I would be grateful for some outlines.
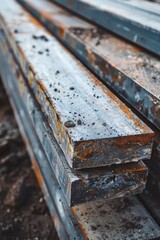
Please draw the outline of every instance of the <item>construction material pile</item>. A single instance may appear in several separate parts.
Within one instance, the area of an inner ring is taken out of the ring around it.
[[[101,22],[102,16],[112,19],[103,2],[99,8],[94,0],[92,4],[87,1],[74,1],[70,4],[66,1],[55,1],[67,7],[92,21],[93,25],[89,23],[65,9],[45,0],[19,0],[37,19],[33,18],[20,4],[13,0],[1,4],[0,13],[0,73],[7,91],[28,150],[30,154],[35,172],[44,193],[58,232],[61,239],[113,239],[123,239],[129,233],[120,231],[122,223],[118,224],[110,233],[105,234],[105,227],[101,212],[106,212],[105,217],[111,221],[112,226],[117,218],[115,208],[111,205],[118,206],[119,198],[140,193],[144,190],[147,179],[148,169],[142,160],[146,160],[147,165],[156,165],[150,161],[153,146],[154,132],[136,114],[131,110],[135,109],[149,122],[159,128],[160,124],[159,93],[160,88],[159,81],[160,77],[159,70],[160,65],[156,57],[108,32],[100,27],[94,25],[94,21],[110,30],[113,30],[112,24],[121,16],[122,22],[120,33],[115,27],[114,32],[142,46],[155,53],[160,45],[150,42],[151,38],[145,35],[151,30],[147,29],[140,33],[146,37],[144,46],[141,36],[137,35],[144,22],[138,23],[132,32],[134,21],[130,19],[128,25],[129,32],[136,35],[132,36],[126,34],[125,24],[126,20],[122,10],[116,16],[109,27]],[[138,219],[142,225],[141,232],[134,231],[133,238],[139,239],[143,235],[149,239],[160,235],[160,231],[158,227],[147,214],[137,198],[133,197],[130,201],[130,206],[134,214],[130,218]],[[94,220],[97,226],[101,225],[95,238]],[[115,94],[126,100],[130,105],[126,106]],[[127,209],[124,213],[124,218],[129,218],[128,213],[131,210]],[[142,216],[147,219],[148,225],[144,226]],[[124,8],[133,6],[135,1],[131,1],[129,6],[124,5]],[[88,70],[78,59],[82,61],[93,73]],[[154,29],[155,34],[159,34],[158,30]],[[87,220],[83,215],[89,214]],[[57,41],[56,36],[61,42]],[[96,209],[96,213],[92,213]]]

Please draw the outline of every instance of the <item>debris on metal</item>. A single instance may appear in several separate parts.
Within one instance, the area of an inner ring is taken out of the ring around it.
[[[41,22],[45,25],[45,27],[49,30],[62,42],[84,63],[96,74],[99,76],[102,81],[110,87],[133,107],[146,117],[153,124],[160,129],[160,97],[159,99],[160,85],[159,83],[160,79],[160,66],[159,59],[139,48],[132,45],[104,30],[83,20],[58,6],[47,1],[41,0],[37,0],[33,2],[30,0],[17,0],[22,4]]]
[[[7,64],[7,60],[9,66],[12,70],[11,74],[12,76],[12,80],[20,96],[19,101],[24,101],[25,108],[28,113],[29,114],[41,143],[44,147],[52,169],[63,192],[70,207],[71,206],[88,201],[91,201],[102,198],[112,198],[125,196],[125,195],[141,193],[145,187],[148,171],[144,164],[142,162],[125,164],[115,165],[108,167],[89,169],[80,170],[75,171],[71,169],[68,165],[64,155],[56,141],[49,126],[49,125],[44,117],[38,104],[29,88],[29,84],[27,84],[27,80],[25,80],[21,72],[13,58],[8,46],[7,47],[7,42],[3,34],[0,34],[1,54],[1,59],[6,59],[6,63],[0,67],[1,73]],[[7,68],[6,72],[9,72]]]
[[[44,29],[28,14],[19,6],[19,4],[4,3],[0,9],[1,19],[1,25],[4,30],[6,37],[10,43],[18,62],[46,116],[55,137],[64,153],[69,165],[76,169],[87,168],[136,161],[149,158],[151,153],[153,133],[140,119],[117,98],[96,78],[83,67],[78,60],[73,57],[61,44]],[[13,14],[13,9],[16,14]]]
[[[117,34],[126,39],[160,56],[160,44],[159,40],[160,36],[160,24],[159,26],[160,18],[160,6],[159,4],[143,1],[135,1],[131,0],[127,1],[119,0],[111,1],[113,0],[101,0],[101,2],[98,0],[52,0],[52,2],[56,2],[91,21],[94,22],[116,34]]]
[[[1,71],[3,81],[9,96],[23,137],[31,157],[34,169],[39,183],[44,193],[46,201],[49,207],[51,215],[54,221],[60,239],[66,239],[77,240],[86,239],[91,240],[95,239],[95,235],[99,239],[127,239],[131,240],[138,239],[152,239],[158,237],[160,234],[160,228],[148,213],[139,200],[135,197],[122,198],[106,202],[106,200],[96,201],[92,203],[83,204],[72,208],[69,207],[63,195],[62,189],[60,187],[53,172],[49,166],[49,161],[45,153],[44,147],[41,143],[34,129],[34,126],[26,109],[24,102],[18,100],[22,97],[14,83],[14,74],[12,74],[12,69],[4,55],[1,67],[2,67],[3,71]],[[120,213],[122,218],[117,222]]]
[[[160,127],[159,114],[159,62],[155,57],[115,36],[75,15],[52,2],[58,2],[73,9],[78,4],[94,5],[97,1],[82,0],[71,1],[56,0],[49,3],[43,0],[16,0],[30,11],[38,20],[34,18],[14,0],[0,4],[0,74],[9,97],[27,149],[30,155],[35,173],[43,192],[60,239],[82,240],[109,239],[117,240],[121,239],[132,240],[137,239],[148,240],[159,239],[160,234],[159,193],[159,171],[160,147],[159,130],[154,129],[155,133],[144,123],[102,83],[79,62],[77,57],[116,92],[141,113],[158,128]],[[132,7],[135,12],[155,12],[158,18],[158,7],[149,3],[143,4],[137,8],[137,0],[130,0],[123,3],[120,11]],[[107,0],[112,6],[122,2],[117,0],[113,3]],[[55,37],[59,39],[68,49],[64,47]],[[46,29],[50,30],[55,36],[51,35]],[[146,185],[147,180],[147,189],[142,193]],[[73,57],[69,50],[77,56]],[[135,30],[142,26],[143,22]],[[104,0],[102,4],[104,8]],[[39,23],[43,23],[44,27]]]

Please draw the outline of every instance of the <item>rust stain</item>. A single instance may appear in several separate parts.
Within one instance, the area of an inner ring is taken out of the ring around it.
[[[86,240],[89,240],[89,238],[84,226],[81,222],[80,224],[80,222],[78,219],[78,223]],[[77,207],[73,207],[72,209],[71,207],[71,210],[76,217],[77,213]]]
[[[65,36],[65,27],[64,26],[60,26],[58,30],[58,32],[59,36],[63,39]]]
[[[27,17],[29,22],[31,22],[37,26],[41,29],[45,29],[44,28],[41,23],[37,20],[35,19],[37,18],[35,18],[31,15],[26,12]]]
[[[87,54],[87,56],[89,60],[91,63],[92,64],[96,63],[95,62],[95,56],[93,52],[88,48],[86,48]]]
[[[134,141],[135,145],[137,145],[137,142],[142,143],[140,144],[144,143],[150,143],[150,142],[153,138],[154,137],[154,133],[151,134],[145,134],[133,136],[121,137],[117,138],[115,144],[118,147],[126,147],[126,145],[128,145],[131,141],[132,145]]]
[[[32,159],[32,163],[35,174],[38,182],[41,188],[44,184],[44,182],[42,176],[41,176],[39,168],[35,159],[33,157]]]

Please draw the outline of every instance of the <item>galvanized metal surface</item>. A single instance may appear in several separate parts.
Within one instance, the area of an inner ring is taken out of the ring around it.
[[[57,6],[56,5],[43,0],[35,0],[34,3],[29,0],[17,0],[21,3],[35,16],[57,37],[95,73],[99,76],[104,83],[108,85],[118,94],[128,102],[142,114],[152,123],[157,127],[160,128],[160,100],[159,96],[160,90],[160,65],[159,60],[140,49],[131,45],[126,42],[95,26],[90,24],[76,16]]]
[[[132,42],[137,44],[158,55],[160,55],[160,41],[159,43],[160,35],[160,24],[159,26],[160,18],[160,8],[159,4],[151,3],[147,6],[144,1],[137,5],[136,0],[133,4],[133,1],[129,1],[115,0],[116,1],[108,0],[101,0],[101,2],[98,0],[69,0],[71,1],[63,0],[51,0],[52,2],[56,2],[69,9],[90,20],[111,31],[123,37]]]
[[[49,166],[49,162],[41,144],[37,136],[23,101],[18,101],[21,97],[14,83],[14,73],[12,76],[8,60],[5,58],[0,58],[3,63],[3,67],[1,64],[1,70],[2,78],[7,90],[23,136],[32,159],[34,169],[40,185],[44,192],[51,214],[61,240],[70,239],[82,239],[95,240],[99,239],[103,240],[110,239],[132,240],[139,239],[147,240],[158,237],[160,236],[160,228],[150,216],[143,206],[136,197],[132,197],[123,199],[119,199],[106,203],[106,201],[99,201],[89,204],[81,205],[73,208],[69,208],[66,202],[61,189],[58,184],[54,175]]]
[[[6,39],[1,32],[0,37],[1,55],[2,59],[6,59],[6,61],[12,70],[10,70],[14,84],[20,96],[18,101],[24,101],[24,104],[35,128],[37,134],[48,158],[51,166],[56,177],[70,207],[71,206],[88,201],[105,198],[110,198],[121,197],[127,195],[134,194],[142,192],[145,186],[148,170],[142,162],[107,167],[75,171],[71,169],[68,165],[63,153],[60,148],[56,141],[48,124],[30,89],[20,70],[17,66],[7,45]],[[3,61],[2,64],[3,67]]]

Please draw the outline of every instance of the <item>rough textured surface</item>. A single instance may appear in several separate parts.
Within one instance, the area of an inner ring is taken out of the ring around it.
[[[116,199],[108,203],[102,202],[100,201],[95,203],[94,205],[86,204],[82,206],[74,208],[74,211],[78,218],[80,223],[84,227],[84,231],[88,234],[89,239],[103,240],[112,239],[117,240],[121,239],[126,240],[138,239],[143,240],[151,239],[155,237],[154,229],[153,227],[155,223],[147,216],[147,211],[142,206],[138,199],[133,197],[133,198]],[[157,237],[160,235],[158,233]]]
[[[36,181],[30,162],[30,160],[22,140],[16,123],[9,103],[3,87],[1,81],[0,79],[0,240],[11,240],[32,239],[47,240],[58,239],[57,235],[55,230],[42,194]],[[14,191],[10,194],[13,187],[17,181],[20,182],[24,177],[25,175],[25,180],[22,181],[26,186],[25,190],[21,196],[25,201],[21,201],[21,204],[17,206],[17,202],[13,202],[16,203],[10,205],[10,201],[6,203],[6,197],[10,195],[10,199],[15,199],[15,196],[18,196],[17,192]],[[6,148],[2,147],[7,141]]]
[[[137,161],[138,159],[150,157],[151,144],[151,140],[153,136],[152,132],[124,105],[102,84],[95,78],[52,37],[43,29],[26,13],[13,1],[13,5],[5,3],[1,11],[2,20],[2,24],[7,26],[4,30],[12,46],[19,63],[29,82],[49,121],[55,137],[60,145],[71,167],[78,168],[83,168],[99,166],[130,161]],[[69,121],[73,121],[69,128],[65,127]],[[49,49],[49,57],[46,50]]]
[[[124,1],[114,0],[116,1],[108,0],[101,0],[100,4],[98,0],[69,0],[71,1],[63,0],[53,0],[51,1],[56,2],[66,7],[84,17],[117,34],[151,51],[156,54],[160,55],[160,47],[159,43],[160,29],[159,23],[160,19],[160,5],[153,3],[146,3],[145,1],[141,1],[141,3],[137,4],[136,1]],[[150,19],[150,21],[147,20]]]
[[[99,238],[104,240],[108,237],[122,239],[152,239],[158,237],[159,239],[160,230],[148,213],[138,200],[135,198],[130,198],[120,199],[111,202],[106,205],[105,201],[97,202],[94,204],[82,205],[71,210],[66,204],[60,189],[57,184],[52,173],[47,168],[45,153],[44,155],[42,145],[37,144],[37,140],[33,138],[30,142],[27,135],[28,131],[25,131],[26,136],[23,135],[28,149],[30,149],[30,153],[32,158],[34,169],[40,184],[43,190],[51,212],[57,228],[58,232],[62,239],[95,239],[95,230]],[[14,86],[9,77],[9,83],[5,82],[6,86],[8,85],[8,90],[10,94],[10,99],[14,108],[22,132],[24,132],[26,126],[24,123],[24,131],[20,122],[29,123],[27,116],[24,111],[18,111],[18,107],[20,103],[17,98],[14,98]],[[7,158],[3,158],[2,163],[2,167],[7,166],[7,169],[10,169],[9,162],[11,163],[11,167],[17,164],[14,155],[11,155]],[[101,214],[107,215],[105,211],[107,210],[108,218],[104,217],[108,224],[104,225],[102,222],[97,224],[98,220],[97,214],[93,222],[93,212],[95,215],[95,209],[96,207],[101,210],[96,212],[101,216]],[[106,231],[116,225],[119,212],[121,213],[122,218],[116,229],[116,233],[110,230],[111,236],[106,235]],[[79,222],[85,237],[75,234],[78,225],[76,220],[77,218]],[[12,227],[10,224],[3,227],[3,235],[11,231]],[[86,236],[84,227],[80,222],[86,221],[88,225],[86,226],[89,230]],[[6,148],[7,150],[7,142],[1,144],[3,154]],[[34,133],[33,129],[28,129],[30,134]],[[38,163],[35,162],[34,155],[38,158]],[[12,189],[17,189],[18,184],[14,185]],[[3,137],[6,131],[0,131]],[[66,234],[67,229],[73,229],[70,231]],[[41,173],[39,170],[39,163],[41,167]],[[47,239],[53,238],[52,234]],[[32,142],[32,150],[29,148]],[[52,178],[52,186],[49,184]],[[11,137],[12,141],[15,138]],[[87,216],[85,218],[83,213]],[[41,233],[43,232],[41,226]],[[100,230],[96,231],[98,227]],[[39,233],[36,233],[36,238],[37,236]],[[45,222],[44,218],[43,227]],[[19,226],[19,220],[17,225]],[[65,226],[62,226],[63,222]],[[8,236],[4,239],[8,239]],[[45,240],[45,237],[41,238]],[[13,231],[12,236],[13,238]]]
[[[152,239],[160,236],[160,229],[136,197],[122,199],[118,199],[107,204],[106,201],[101,201],[82,205],[75,208],[69,208],[57,183],[47,163],[47,159],[43,151],[43,148],[36,139],[29,139],[27,135],[29,133],[30,134],[34,132],[32,128],[26,131],[24,122],[29,123],[28,119],[24,117],[25,112],[19,111],[16,107],[20,102],[15,100],[18,98],[13,98],[13,93],[12,88],[9,84],[7,88],[10,96],[10,100],[14,101],[16,105],[12,104],[22,133],[31,156],[35,172],[40,185],[45,195],[45,198],[50,208],[50,212],[52,213],[52,217],[55,223],[56,228],[61,239],[69,239],[74,240],[83,239],[88,239],[95,240],[95,236],[102,240],[106,240],[107,236],[111,239],[115,238],[124,240],[128,239],[133,240],[137,239],[146,240]],[[24,124],[22,129],[21,121]],[[119,219],[121,214],[120,222],[116,220]],[[107,235],[109,229],[110,236]],[[52,178],[52,186],[50,183]],[[36,162],[34,157],[34,156],[36,157]]]
[[[88,201],[105,198],[112,198],[126,196],[126,195],[140,193],[144,189],[148,172],[146,167],[142,162],[116,165],[108,167],[80,170],[74,171],[69,167],[65,158],[53,135],[51,130],[39,107],[22,74],[8,49],[8,47],[2,34],[0,34],[0,44],[4,48],[0,50],[1,64],[0,71],[4,79],[10,79],[14,85],[14,94],[23,104],[26,111],[34,126],[36,132],[45,151],[52,169],[60,185],[69,205],[71,206]]]
[[[51,3],[41,0],[37,0],[33,2],[29,0],[18,0],[30,10],[33,15],[37,17],[45,26],[69,48],[94,72],[102,79],[104,83],[108,85],[118,94],[128,102],[142,114],[152,123],[157,127],[160,128],[160,102],[159,98],[160,86],[160,71],[159,73],[160,65],[159,60],[143,50],[136,47],[94,25],[92,25],[67,11]]]

